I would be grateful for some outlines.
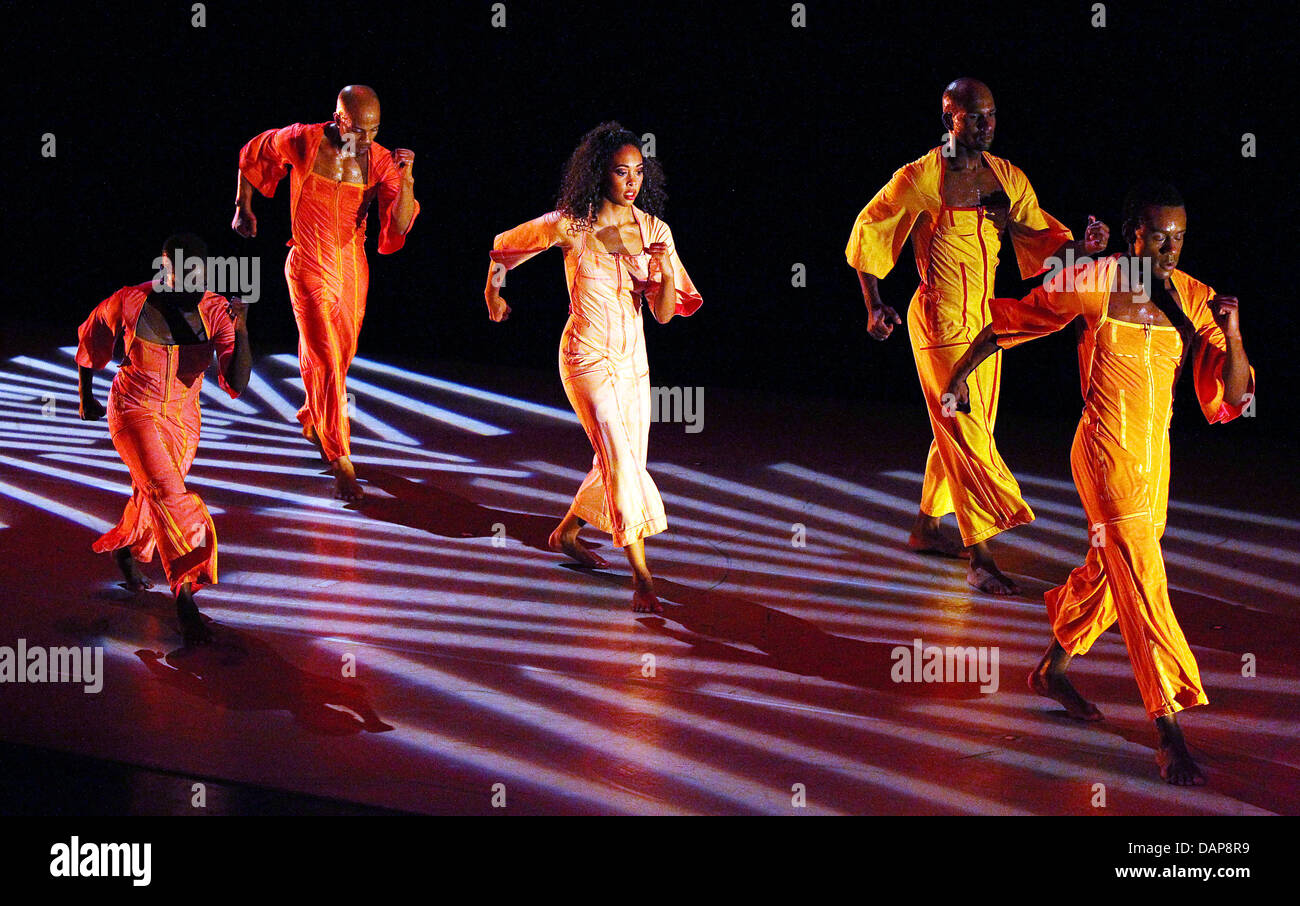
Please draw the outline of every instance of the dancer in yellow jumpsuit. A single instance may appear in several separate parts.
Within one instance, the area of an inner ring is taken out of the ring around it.
[[[634,574],[633,609],[639,612],[662,612],[644,554],[644,538],[668,528],[661,497],[646,468],[651,396],[641,312],[643,301],[659,323],[695,313],[703,301],[678,257],[670,229],[657,215],[664,201],[662,169],[654,158],[643,159],[637,136],[612,121],[591,129],[571,156],[556,210],[496,236],[485,294],[491,320],[505,321],[511,310],[499,293],[505,271],[556,245],[563,250],[570,295],[570,316],[560,344],[559,365],[566,393],[594,448],[593,463],[568,512],[550,538],[550,547],[591,568],[609,565],[577,538],[586,522],[612,535],[614,546],[623,547]],[[644,210],[634,205],[640,196]]]
[[[1236,298],[1217,295],[1212,288],[1175,269],[1185,235],[1187,214],[1175,189],[1156,183],[1136,189],[1126,202],[1124,232],[1132,250],[1128,258],[1116,256],[1060,273],[1022,300],[994,299],[991,324],[961,358],[950,389],[961,406],[967,404],[966,376],[993,351],[1051,333],[1082,317],[1078,349],[1085,406],[1071,452],[1072,471],[1088,519],[1091,544],[1085,563],[1045,596],[1055,639],[1029,681],[1032,690],[1061,702],[1079,720],[1101,720],[1100,711],[1076,692],[1064,674],[1071,657],[1083,653],[1118,619],[1145,707],[1158,726],[1160,772],[1169,782],[1184,785],[1204,783],[1204,777],[1189,755],[1174,714],[1207,701],[1196,663],[1171,607],[1160,543],[1166,521],[1173,389],[1184,363],[1190,364],[1195,393],[1206,419],[1214,424],[1235,418],[1253,398],[1254,377],[1241,341]]]
[[[1039,207],[1035,193],[1021,169],[988,153],[997,119],[992,96],[984,84],[962,78],[950,84],[943,94],[943,117],[950,136],[948,142],[898,170],[859,215],[846,249],[847,261],[859,272],[872,336],[883,341],[902,320],[880,298],[877,282],[890,272],[910,233],[920,282],[908,311],[908,329],[934,435],[926,466],[921,505],[908,544],[912,549],[972,558],[967,581],[984,592],[1013,595],[1017,586],[998,569],[985,542],[997,533],[1033,520],[1033,514],[993,442],[1000,378],[1000,356],[972,376],[973,417],[957,420],[943,395],[961,351],[987,323],[1002,234],[1009,230],[1022,277],[1028,278],[1042,271],[1051,256],[1094,254],[1104,249],[1110,235],[1104,223],[1090,223],[1084,242],[1073,242],[1071,232]],[[967,552],[956,547],[939,532],[940,517],[954,512]]]

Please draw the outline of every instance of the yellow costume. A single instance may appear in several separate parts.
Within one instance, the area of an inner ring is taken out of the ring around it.
[[[1000,378],[1000,356],[995,355],[970,376],[971,417],[953,418],[951,407],[945,415],[943,397],[960,354],[988,322],[1000,241],[999,232],[984,207],[952,207],[942,202],[942,182],[946,165],[939,147],[900,169],[860,213],[846,249],[847,261],[858,270],[882,279],[890,272],[910,233],[920,282],[908,310],[908,329],[934,435],[926,466],[921,511],[934,517],[955,513],[964,543],[967,547],[1034,518],[993,442]],[[984,158],[1010,200],[1008,224],[1022,277],[1028,278],[1044,270],[1044,260],[1072,238],[1070,231],[1039,208],[1036,196],[1022,170],[986,152]]]
[[[1216,293],[1208,286],[1175,269],[1171,277],[1188,323],[1178,326],[1147,325],[1108,318],[1108,306],[1117,256],[1064,272],[1022,300],[994,299],[991,307],[993,330],[1003,348],[1059,330],[1080,315],[1085,320],[1078,347],[1084,408],[1071,451],[1072,472],[1089,522],[1091,545],[1084,564],[1073,571],[1065,584],[1045,593],[1055,638],[1072,655],[1082,654],[1118,619],[1147,712],[1155,719],[1207,701],[1195,661],[1172,610],[1160,544],[1166,521],[1169,474],[1168,428],[1172,414],[1173,389],[1188,351],[1199,404],[1209,423],[1227,422],[1242,411],[1224,400],[1225,340],[1207,305]]]

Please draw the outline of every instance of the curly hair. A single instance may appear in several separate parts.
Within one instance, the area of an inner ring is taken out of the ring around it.
[[[572,220],[575,230],[589,230],[605,196],[605,190],[613,157],[625,145],[641,148],[641,138],[614,120],[601,124],[586,133],[568,160],[556,199],[556,208]],[[642,209],[656,216],[661,216],[667,196],[664,190],[666,182],[662,166],[655,157],[644,157],[644,177],[637,203]]]

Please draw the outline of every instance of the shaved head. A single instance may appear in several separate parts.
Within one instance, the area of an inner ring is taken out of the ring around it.
[[[970,78],[959,78],[946,86],[942,96],[942,113],[952,113],[970,111],[983,105],[992,106],[993,102],[991,91],[983,82]]]
[[[336,109],[337,113],[345,114],[351,121],[362,121],[368,119],[379,120],[380,108],[378,97],[371,87],[363,85],[349,85],[340,91],[337,98]]]

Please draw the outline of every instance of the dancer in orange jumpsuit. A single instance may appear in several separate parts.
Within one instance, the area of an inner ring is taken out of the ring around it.
[[[920,508],[907,544],[913,550],[971,557],[966,581],[984,592],[1014,595],[1017,586],[998,569],[986,542],[995,535],[1034,518],[993,441],[1000,380],[1000,359],[993,360],[971,378],[978,415],[958,421],[943,396],[959,353],[987,323],[1002,234],[1009,230],[1023,278],[1038,274],[1051,256],[1093,254],[1104,249],[1110,232],[1104,223],[1089,223],[1084,242],[1073,242],[1070,231],[1038,207],[1037,197],[1021,169],[988,153],[997,119],[993,99],[986,85],[971,79],[960,79],[948,85],[943,95],[943,118],[949,137],[946,143],[900,169],[860,213],[845,251],[848,261],[857,271],[867,305],[870,335],[884,341],[902,320],[879,296],[878,281],[891,271],[910,233],[920,280],[908,311],[908,330],[934,436],[927,460]],[[940,519],[954,512],[966,551],[953,545],[940,531]]]
[[[211,639],[192,595],[203,586],[217,583],[217,542],[214,524],[202,500],[184,484],[197,450],[201,422],[199,398],[204,372],[216,353],[219,384],[234,398],[247,386],[251,363],[245,306],[210,292],[183,290],[169,270],[179,248],[185,262],[206,260],[207,250],[199,238],[182,234],[168,239],[163,250],[168,272],[162,279],[120,289],[97,306],[79,329],[78,363],[81,419],[97,420],[107,412],[92,394],[93,375],[111,360],[117,338],[121,335],[125,354],[109,392],[107,414],[113,444],[132,475],[132,495],[118,524],[92,545],[96,552],[112,552],[129,588],[136,590],[152,587],[135,562],[150,562],[156,548],[173,594],[187,645]]]
[[[578,531],[587,522],[612,535],[614,546],[623,547],[634,573],[634,611],[662,612],[644,554],[644,538],[667,529],[661,496],[646,469],[651,396],[641,312],[643,298],[659,323],[694,313],[703,302],[679,259],[670,229],[658,216],[664,200],[662,169],[655,158],[643,159],[637,136],[611,121],[588,132],[570,159],[555,211],[496,236],[485,296],[492,321],[505,321],[511,310],[498,291],[506,271],[554,245],[563,249],[571,312],[560,343],[559,365],[566,393],[595,450],[593,463],[568,512],[550,538],[550,547],[591,568],[605,568],[609,565],[580,541]]]
[[[1208,702],[1197,667],[1171,606],[1160,542],[1166,523],[1169,471],[1169,429],[1174,385],[1184,364],[1190,361],[1194,390],[1207,421],[1218,424],[1236,417],[1253,397],[1254,377],[1241,340],[1237,302],[1176,269],[1187,228],[1182,197],[1169,185],[1154,184],[1134,189],[1125,204],[1124,234],[1132,252],[1062,272],[1022,300],[993,300],[992,320],[959,361],[950,390],[962,407],[969,403],[965,377],[995,350],[1051,333],[1082,317],[1078,349],[1085,406],[1071,452],[1072,471],[1089,522],[1091,545],[1085,563],[1045,596],[1055,638],[1029,681],[1034,692],[1056,699],[1078,720],[1101,720],[1101,713],[1076,691],[1064,674],[1071,657],[1085,652],[1118,619],[1146,709],[1157,725],[1161,776],[1180,786],[1205,782],[1189,753],[1175,716],[1178,711]]]
[[[345,382],[363,320],[368,286],[368,263],[364,248],[366,218],[372,201],[377,199],[380,219],[379,252],[386,255],[400,250],[420,207],[413,197],[413,152],[404,148],[390,152],[374,141],[380,118],[379,102],[372,89],[355,84],[340,91],[332,123],[298,124],[263,132],[240,151],[237,210],[232,226],[243,237],[256,236],[257,224],[252,209],[253,189],[270,198],[290,167],[291,249],[284,268],[299,333],[299,356],[306,401],[297,414],[305,437],[317,444],[335,476],[337,497],[358,501],[363,495],[350,458],[350,430]]]

